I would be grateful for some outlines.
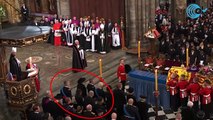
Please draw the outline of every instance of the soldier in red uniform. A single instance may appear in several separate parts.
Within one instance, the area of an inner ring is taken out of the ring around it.
[[[186,107],[187,106],[188,96],[187,91],[187,87],[189,83],[188,82],[185,78],[185,75],[181,75],[180,81],[178,82],[177,87],[179,90],[180,98],[180,102],[182,107]]]
[[[169,80],[167,83],[168,88],[169,86],[170,98],[170,104],[171,108],[173,111],[177,111],[179,106],[178,101],[179,103],[179,100],[178,91],[176,86],[178,82],[178,75],[175,73],[174,72],[171,76],[170,82]]]
[[[193,107],[194,111],[198,111],[199,109],[199,103],[198,105],[199,101],[199,95],[200,85],[198,83],[199,79],[197,77],[193,78],[192,84],[191,82],[190,84],[187,88],[187,90],[189,94],[190,101],[194,102],[193,103]]]
[[[124,59],[120,59],[120,64],[117,70],[117,76],[119,80],[119,82],[121,82],[123,86],[122,90],[124,91],[126,82],[126,78],[127,80],[126,75],[125,68]]]
[[[211,113],[213,112],[212,107],[212,100],[211,96],[212,92],[211,83],[209,80],[205,80],[204,83],[203,89],[202,87],[199,93],[200,94],[202,99],[201,100],[201,108],[205,113],[205,118],[209,118]]]

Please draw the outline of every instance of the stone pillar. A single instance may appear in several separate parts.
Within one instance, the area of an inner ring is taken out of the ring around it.
[[[129,25],[130,39],[128,40],[130,40],[129,44],[130,42],[130,47],[136,47],[137,46],[137,42],[136,38],[137,40],[136,33],[137,33],[136,28],[136,11],[135,13],[136,9],[136,1],[134,0],[129,0],[129,5],[128,3],[129,7]]]
[[[48,4],[48,0],[41,0],[41,9],[42,13],[48,13],[49,11]]]
[[[57,0],[57,5],[58,13],[57,11],[58,15],[67,16],[67,15],[70,16],[70,0]]]
[[[130,16],[129,11],[130,13],[129,4],[129,0],[125,0],[125,18],[126,22],[125,20],[126,24],[125,23],[126,30],[125,28],[126,32],[125,30],[126,40],[126,46],[129,46],[130,44],[130,30],[131,32],[130,27]]]
[[[142,47],[147,47],[146,45],[144,46],[143,42],[145,42],[148,40],[144,39],[144,36],[142,35],[148,31],[149,27],[154,27],[155,23],[155,13],[156,5],[159,3],[156,3],[156,0],[126,0],[126,10],[126,24],[127,40],[128,40],[130,44],[129,47],[132,48],[138,47],[137,46],[137,42],[139,39],[142,40]]]
[[[175,0],[175,18],[176,22],[179,21],[184,22],[186,17],[186,12],[185,12],[187,5],[187,4],[186,0]]]

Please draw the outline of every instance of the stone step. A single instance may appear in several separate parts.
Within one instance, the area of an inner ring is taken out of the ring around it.
[[[117,69],[116,67],[116,69],[112,69],[110,70],[108,69],[103,71],[103,75],[104,81],[108,84],[114,81],[118,81],[117,78],[117,73],[116,75]],[[126,63],[131,65],[133,69],[137,67],[138,66],[135,59],[129,59],[133,57],[131,56],[127,56],[127,61]],[[120,65],[119,64],[119,63],[115,61],[115,62],[110,63],[112,64],[108,64],[108,67],[110,68],[116,66]],[[77,81],[75,84],[76,85],[71,86],[72,88],[72,92],[75,93],[77,85]],[[86,76],[82,76],[88,79],[87,80],[91,78],[93,78],[93,76],[88,75],[84,75]],[[59,89],[56,89],[53,93],[57,94],[59,91]],[[100,80],[96,79],[96,83],[100,82],[98,81]],[[86,81],[85,84],[86,86],[88,83],[88,81]],[[96,72],[100,70],[98,69],[95,70]],[[93,70],[92,72],[94,72]]]
[[[108,68],[112,68],[119,65],[119,63],[117,60],[110,63],[111,64],[103,65],[103,68],[105,68],[106,65],[107,69],[104,69],[103,70],[103,78],[104,78],[113,74],[117,75],[116,74],[117,68],[116,69],[112,69],[108,70]],[[132,59],[129,58],[132,58],[132,56],[127,56],[127,65],[128,64],[130,64],[136,60]],[[87,78],[87,80],[91,78],[93,78],[93,76],[87,74],[83,74],[85,75],[81,75],[86,78]],[[95,73],[99,73],[99,68],[97,65],[96,69],[95,69],[92,71],[91,72]],[[74,86],[70,86],[73,88],[74,90],[74,87],[76,87],[77,83],[77,80],[76,83],[73,84]],[[73,78],[75,78],[79,79],[79,77],[77,76],[71,76],[73,80]],[[53,92],[57,92],[60,88],[57,89],[57,88],[53,90]],[[110,72],[110,74],[106,73],[109,72]],[[97,83],[99,80],[96,80]],[[59,85],[60,87],[63,85]],[[130,59],[129,61],[128,59],[129,59]]]

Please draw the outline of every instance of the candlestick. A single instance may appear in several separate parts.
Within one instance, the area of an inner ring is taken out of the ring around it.
[[[158,91],[158,71],[159,70],[155,69],[155,91]]]
[[[138,58],[140,58],[140,41],[138,41]]]
[[[188,59],[189,55],[189,50],[190,49],[186,48],[186,67],[188,67],[189,63],[189,57]]]
[[[99,64],[100,76],[102,79],[102,59],[99,59]]]

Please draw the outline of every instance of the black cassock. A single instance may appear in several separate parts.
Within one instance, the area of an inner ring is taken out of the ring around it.
[[[80,48],[76,48],[78,47],[75,45],[71,46],[73,47],[73,56],[72,61],[73,59],[72,64],[72,68],[77,69],[85,69],[83,68],[87,67],[87,62],[85,56],[85,52]],[[82,57],[81,58],[80,50],[82,52],[83,51],[84,53]],[[77,72],[79,71],[75,71],[73,72]],[[83,56],[84,59],[82,59]]]
[[[21,68],[16,59],[12,54],[10,57],[9,64],[10,62],[10,72],[11,72],[13,76],[14,74],[19,82],[22,78],[21,77],[22,75]]]
[[[100,30],[98,36],[97,42],[96,47],[97,45],[97,52],[105,52],[105,53],[109,52],[110,44],[110,43],[107,38],[107,34],[106,31]]]
[[[50,43],[54,45],[54,31],[53,33],[52,29],[51,27],[48,38],[47,43]]]

